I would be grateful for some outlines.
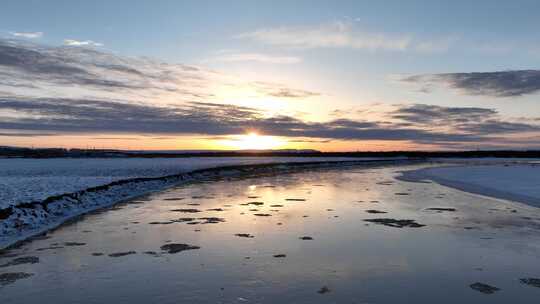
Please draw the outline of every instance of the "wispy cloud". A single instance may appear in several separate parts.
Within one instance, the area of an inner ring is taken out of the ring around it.
[[[394,50],[403,50],[410,46],[411,40],[410,35],[392,35],[381,33],[364,32],[356,30],[351,23],[347,22],[338,21],[316,26],[294,27],[284,27],[260,29],[252,32],[243,33],[236,36],[241,39],[248,39],[267,44],[290,47],[309,48],[351,48],[377,50],[377,49]]]
[[[494,97],[514,97],[529,94],[537,93],[540,89],[540,70],[511,70],[507,71],[485,72],[459,73],[447,73],[437,74],[415,75],[400,79],[405,82],[419,84],[421,87],[421,91],[430,92],[432,87],[436,85],[441,84],[450,88],[459,90],[470,95],[480,95]]]
[[[404,51],[408,50],[422,52],[439,52],[447,50],[457,39],[457,37],[447,37],[430,40],[423,40],[415,38],[413,34],[376,32],[359,29],[354,22],[344,21],[335,21],[333,22],[312,26],[283,27],[265,28],[236,35],[237,39],[246,39],[270,45],[299,48],[346,48],[370,50]]]
[[[250,84],[259,92],[265,95],[281,98],[305,98],[317,96],[320,96],[321,94],[317,92],[291,88],[287,86],[274,83],[264,82],[254,82]]]
[[[240,87],[255,91],[261,95],[279,98],[300,98],[313,96],[319,94],[277,83],[261,83],[245,80],[229,75],[194,66],[166,63],[144,58],[130,58],[116,55],[91,48],[67,47],[51,47],[29,43],[21,43],[16,41],[0,40],[0,90],[13,93],[42,97],[74,97],[74,87],[79,96],[97,96],[101,98],[153,102],[163,100],[175,103],[190,101],[215,101],[220,98],[213,93],[224,87]],[[48,88],[55,87],[53,95]]]
[[[30,39],[35,39],[40,38],[43,36],[43,32],[11,32],[10,34],[15,37],[25,38]]]
[[[226,54],[221,54],[212,58],[211,61],[232,62],[246,62],[244,61],[256,62],[272,64],[293,64],[301,62],[302,60],[301,58],[292,56],[281,56],[271,55],[259,53],[224,53]]]
[[[80,40],[69,39],[65,39],[64,42],[65,45],[72,46],[88,46],[99,47],[104,45],[101,43],[90,40],[84,40],[80,41]]]

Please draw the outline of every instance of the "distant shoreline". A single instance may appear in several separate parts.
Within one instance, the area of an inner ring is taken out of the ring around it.
[[[98,149],[80,149],[46,148],[6,147],[0,147],[0,158],[101,158],[105,157],[110,158],[177,158],[200,157],[349,157],[360,158],[371,157],[394,158],[398,157],[427,159],[448,158],[540,158],[540,150],[508,150],[448,151],[365,151],[343,152],[323,152],[315,150],[241,150],[234,151],[210,150],[189,150],[185,151],[179,150],[145,151],[141,151]]]

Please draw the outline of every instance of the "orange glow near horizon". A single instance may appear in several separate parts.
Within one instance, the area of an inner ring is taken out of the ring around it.
[[[437,150],[436,146],[419,146],[413,143],[406,141],[360,140],[356,141],[338,140],[327,141],[322,139],[298,138],[290,138],[277,136],[263,135],[254,131],[246,134],[229,135],[216,138],[191,135],[184,136],[162,135],[148,136],[117,134],[105,135],[101,134],[75,135],[58,135],[38,137],[24,137],[18,138],[10,137],[8,141],[3,141],[0,136],[1,145],[7,145],[23,147],[48,148],[74,148],[134,150],[250,150],[277,149],[313,149],[325,152],[370,151],[415,150],[421,149]]]

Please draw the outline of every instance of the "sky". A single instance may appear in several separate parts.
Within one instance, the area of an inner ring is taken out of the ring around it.
[[[168,1],[47,1],[3,0],[0,12],[0,145],[16,146],[153,150],[259,149],[313,149],[331,151],[540,149],[540,34],[539,1]]]

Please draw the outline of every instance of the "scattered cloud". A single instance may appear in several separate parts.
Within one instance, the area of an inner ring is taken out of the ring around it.
[[[43,36],[43,32],[11,32],[10,34],[15,37],[22,38],[31,39],[35,39],[40,38]]]
[[[159,62],[151,59],[124,57],[89,48],[51,47],[13,41],[0,40],[0,132],[5,136],[49,136],[43,134],[99,134],[99,138],[133,137],[142,135],[170,137],[184,135],[215,137],[243,134],[251,130],[258,130],[261,134],[287,137],[290,141],[316,142],[321,143],[338,140],[362,141],[373,140],[404,141],[418,145],[442,146],[511,144],[508,137],[518,135],[521,146],[537,141],[540,128],[537,120],[517,121],[501,117],[497,111],[487,108],[448,107],[418,104],[396,105],[391,108],[371,106],[370,111],[338,110],[328,121],[307,121],[296,115],[273,114],[257,108],[223,103],[214,88],[247,86],[264,96],[287,99],[306,98],[321,95],[315,92],[289,87],[281,84],[253,81],[247,82],[231,76],[199,67]],[[526,141],[531,132],[537,135],[533,140]]]
[[[212,61],[231,62],[256,62],[268,64],[293,64],[301,62],[302,60],[301,58],[292,56],[278,56],[259,53],[226,53],[217,56],[211,59]]]
[[[65,39],[64,41],[64,45],[71,46],[84,46],[99,47],[104,45],[101,43],[90,40],[85,40],[81,41],[72,39]]]
[[[265,44],[285,47],[302,48],[349,48],[354,49],[399,51],[438,52],[446,51],[459,39],[455,36],[426,40],[417,39],[414,35],[405,33],[393,33],[373,32],[359,29],[355,23],[350,21],[336,21],[314,26],[280,27],[259,29],[254,31],[242,33],[235,36],[237,38],[250,40]]]
[[[421,91],[430,92],[433,87],[439,84],[458,90],[470,95],[477,95],[495,97],[515,97],[540,92],[540,70],[511,70],[507,71],[485,72],[457,73],[430,74],[422,75],[415,75],[402,78],[402,81],[421,85]]]

